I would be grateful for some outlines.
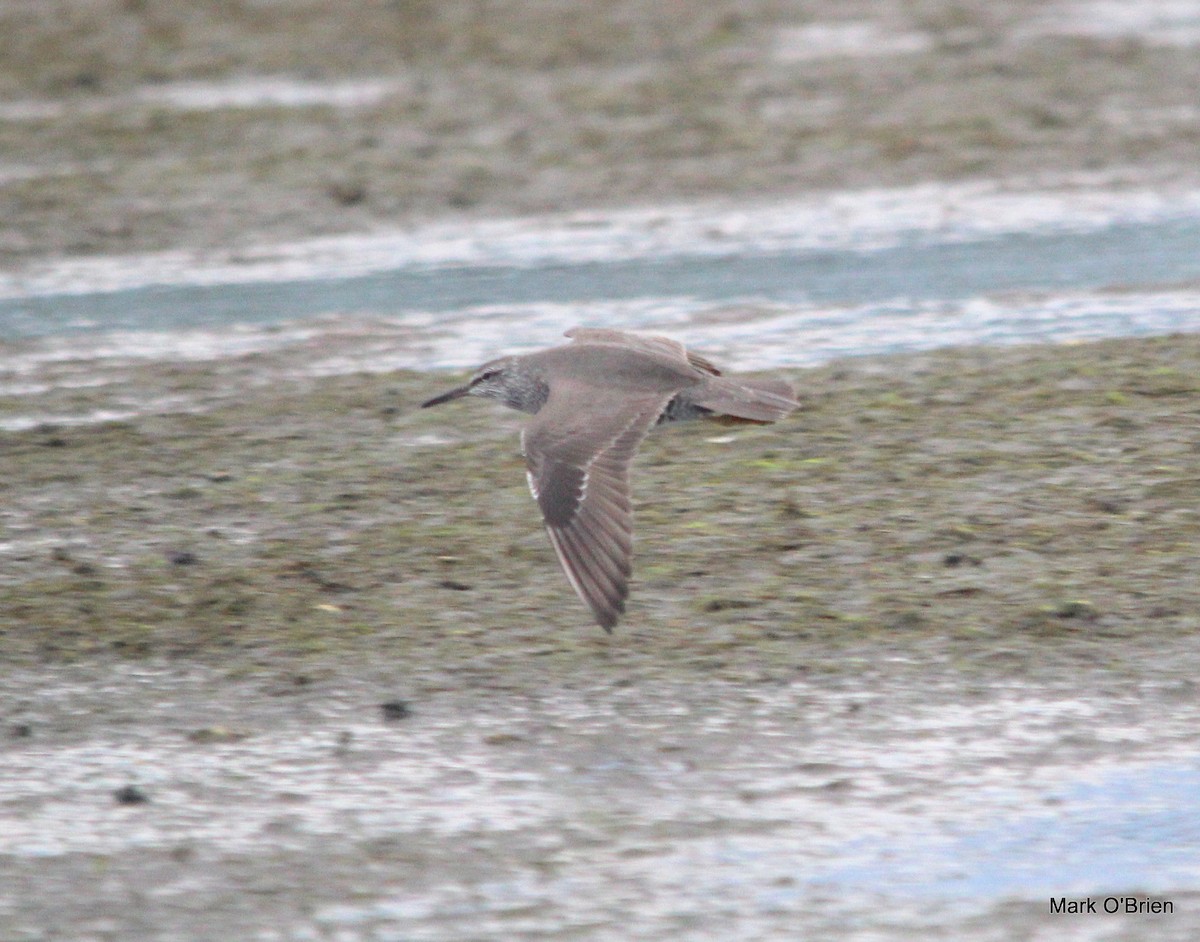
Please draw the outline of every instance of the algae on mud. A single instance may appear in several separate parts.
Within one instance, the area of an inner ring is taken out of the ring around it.
[[[699,926],[727,937],[890,938],[998,939],[1061,933],[1036,894],[1022,890],[962,917],[959,900],[867,899],[810,880],[881,812],[936,830],[1078,813],[1077,799],[1058,788],[1114,761],[1146,776],[1196,755],[1200,338],[1185,336],[1056,347],[973,350],[844,362],[797,374],[808,408],[788,425],[730,435],[697,425],[652,434],[633,469],[639,543],[630,616],[612,640],[591,626],[560,576],[523,483],[513,415],[461,411],[453,427],[413,411],[443,380],[412,375],[307,378],[278,352],[199,364],[121,364],[98,385],[0,396],[0,416],[122,414],[123,420],[0,432],[0,715],[6,725],[6,853],[0,856],[0,919],[23,938],[508,937],[682,937]],[[57,255],[237,247],[444,216],[570,209],[985,177],[1070,187],[1079,173],[1115,186],[1195,185],[1196,49],[1138,35],[1063,34],[1061,16],[1089,5],[1018,2],[605,4],[78,2],[5,4],[0,28],[0,255],[14,271]],[[262,80],[395,83],[395,94],[358,107],[219,104],[220,92]],[[796,59],[796,29],[862,22],[921,41],[907,54]],[[1176,921],[1104,926],[1128,939],[1196,938],[1195,878],[1183,878]],[[1133,853],[1195,827],[1141,827],[1133,814]],[[212,108],[177,108],[168,93],[212,82]],[[878,827],[866,838],[907,856],[913,831]],[[132,766],[149,803],[114,806]],[[383,729],[378,706],[401,698],[412,715]],[[1077,831],[1109,861],[1111,829]],[[548,816],[514,829],[505,811],[519,806]],[[984,866],[1004,865],[1006,848],[986,846]]]
[[[400,224],[446,214],[472,217],[857,187],[901,186],[938,180],[1102,173],[1131,184],[1195,182],[1200,59],[1191,48],[1116,30],[1110,36],[1079,26],[1079,4],[1051,5],[1035,0],[880,3],[810,0],[660,4],[634,0],[592,5],[560,0],[489,3],[336,3],[64,2],[49,16],[41,3],[0,6],[0,89],[10,107],[0,113],[0,259],[22,264],[48,256],[241,246]],[[249,107],[229,103],[227,89],[264,81],[316,84],[390,83],[394,93],[350,107],[318,101],[300,107],[269,98]],[[858,28],[868,47],[822,46],[812,38]],[[211,106],[182,108],[172,103],[172,89],[200,101],[209,87]],[[889,36],[914,40],[899,52],[886,48]]]
[[[620,656],[655,674],[696,668],[732,676],[787,676],[793,672],[854,670],[854,664],[900,653],[969,671],[1034,674],[1073,666],[1132,675],[1153,670],[1184,678],[1195,665],[1194,640],[1200,625],[1198,466],[1200,455],[1200,337],[1184,335],[1050,347],[968,350],[846,361],[793,375],[805,408],[782,426],[726,434],[702,422],[654,432],[635,463],[632,477],[638,540],[629,617],[610,642],[592,627],[561,578],[523,483],[513,417],[484,409],[456,412],[453,426],[414,408],[440,381],[423,374],[349,375],[262,386],[216,365],[133,366],[125,394],[186,387],[205,411],[136,415],[120,422],[39,428],[2,435],[4,552],[0,559],[0,656],[8,662],[57,662],[95,656],[190,658],[220,665],[234,674],[290,663],[312,666],[377,657],[402,659],[418,678],[486,668],[499,683],[560,683],[602,658]],[[103,401],[104,387],[70,393]]]

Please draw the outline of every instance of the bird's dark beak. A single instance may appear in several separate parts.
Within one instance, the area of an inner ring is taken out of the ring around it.
[[[450,391],[432,398],[422,404],[420,408],[426,408],[442,404],[465,396],[469,394],[471,388],[470,384],[451,389]]]

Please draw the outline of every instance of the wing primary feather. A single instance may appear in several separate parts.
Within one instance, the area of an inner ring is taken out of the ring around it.
[[[584,565],[585,559],[570,533],[562,529],[547,527],[550,538],[569,581],[579,597],[588,605],[597,621],[609,633],[617,622],[618,616],[624,609],[624,587],[610,585],[607,590],[594,573]]]
[[[594,571],[599,570],[615,584],[625,576],[620,564],[606,548],[595,540],[592,533],[573,529],[570,535],[570,539],[580,560],[586,563],[586,568],[589,573],[594,574],[599,582],[599,574]]]
[[[590,584],[596,596],[608,600],[615,594],[619,595],[622,575],[618,569],[613,569],[606,556],[592,548],[587,541],[586,534],[572,530],[560,534],[570,553],[577,573],[585,584]]]
[[[636,399],[604,400],[605,389],[567,387],[572,390],[557,400],[554,392],[523,438],[532,490],[541,509],[552,545],[570,584],[601,626],[610,632],[624,609],[632,568],[632,502],[629,495],[628,468],[637,446],[663,409],[670,394],[666,391]],[[579,413],[585,410],[595,411],[601,428],[608,432],[598,436],[596,425],[580,424]]]

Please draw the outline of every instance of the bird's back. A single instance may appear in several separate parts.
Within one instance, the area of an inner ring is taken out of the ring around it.
[[[526,361],[547,379],[552,391],[559,383],[605,390],[618,390],[632,394],[670,393],[691,387],[702,381],[706,375],[686,360],[643,347],[601,342],[578,342],[528,355]]]

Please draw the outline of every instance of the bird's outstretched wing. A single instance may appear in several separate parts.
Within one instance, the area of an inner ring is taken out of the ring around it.
[[[568,580],[602,627],[611,632],[624,608],[632,566],[632,510],[629,485],[629,466],[637,448],[672,396],[670,392],[632,396],[581,386],[569,391],[559,388],[521,434],[530,488],[542,511],[549,537]]]
[[[606,328],[575,327],[565,332],[564,336],[571,338],[576,343],[595,343],[621,346],[658,356],[664,355],[685,363],[702,372],[712,375],[721,375],[721,371],[704,357],[685,348],[683,344],[665,336],[638,334]]]

